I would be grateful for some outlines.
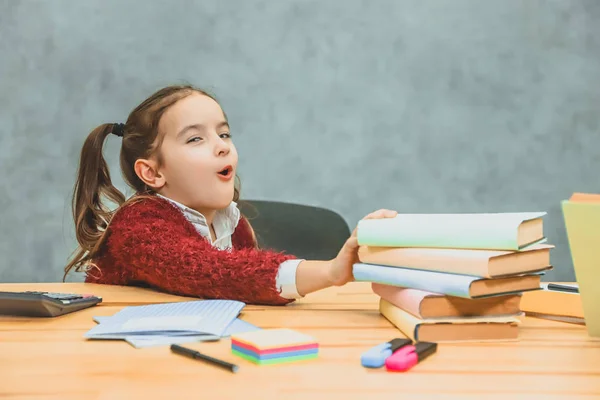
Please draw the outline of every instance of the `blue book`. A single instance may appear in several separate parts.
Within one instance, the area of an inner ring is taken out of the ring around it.
[[[527,291],[540,289],[541,273],[536,273],[490,279],[473,276],[432,271],[378,265],[374,264],[356,263],[353,267],[353,275],[356,281],[371,282],[415,289],[441,294],[465,298],[478,298],[517,293]]]

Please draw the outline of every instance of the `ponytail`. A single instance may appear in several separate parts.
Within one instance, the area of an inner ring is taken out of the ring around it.
[[[124,128],[123,124],[102,124],[91,132],[83,145],[81,153],[77,179],[74,188],[72,202],[73,216],[75,223],[76,238],[80,246],[73,258],[65,268],[64,280],[71,269],[80,272],[97,252],[113,213],[103,202],[103,196],[120,206],[125,202],[125,196],[112,184],[108,167],[102,152],[104,143],[107,136],[112,133],[122,137]]]

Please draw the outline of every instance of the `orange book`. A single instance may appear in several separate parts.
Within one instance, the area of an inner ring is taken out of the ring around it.
[[[580,294],[561,291],[547,290],[547,284],[542,284],[543,290],[523,293],[520,307],[526,314],[537,315],[541,316],[545,315],[582,318],[584,317],[582,303]]]
[[[486,278],[494,278],[519,274],[537,272],[551,268],[550,263],[550,250],[555,246],[546,244],[539,244],[520,251],[487,250],[475,249],[421,248],[360,246],[358,252],[359,260],[363,263],[432,271],[457,274],[461,274]]]

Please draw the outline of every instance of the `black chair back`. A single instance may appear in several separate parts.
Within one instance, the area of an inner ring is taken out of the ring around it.
[[[271,249],[277,251],[284,251],[299,258],[311,260],[329,260],[335,258],[341,248],[352,232],[343,217],[335,212],[324,208],[291,203],[261,200],[240,200],[238,204],[239,209],[248,219],[255,232],[259,246],[264,249]]]

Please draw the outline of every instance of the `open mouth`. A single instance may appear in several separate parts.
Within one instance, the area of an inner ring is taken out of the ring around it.
[[[234,168],[230,165],[229,165],[225,167],[225,168],[218,172],[219,175],[223,177],[230,177],[232,173],[233,169]]]
[[[229,165],[225,167],[225,168],[218,172],[220,174],[218,175],[228,176],[232,169]]]

